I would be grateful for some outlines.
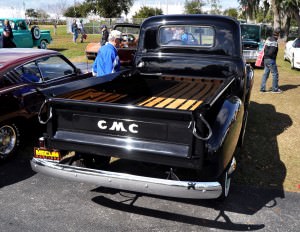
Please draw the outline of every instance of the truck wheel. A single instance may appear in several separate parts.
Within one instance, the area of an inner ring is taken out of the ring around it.
[[[234,156],[231,161],[228,165],[226,169],[224,171],[219,180],[220,184],[221,182],[222,189],[222,193],[219,197],[218,200],[221,201],[225,200],[228,197],[230,189],[232,176],[236,168],[236,160]]]
[[[0,125],[0,158],[6,159],[7,158],[11,157],[16,151],[20,143],[20,131],[16,124],[12,123],[3,123],[1,124]]]
[[[231,175],[229,175],[228,170],[229,169],[225,170],[220,179],[220,181],[222,188],[222,192],[221,196],[219,196],[218,200],[221,201],[225,200],[228,197],[231,184]]]
[[[41,40],[40,45],[39,44],[38,48],[43,49],[47,49],[47,42],[45,40]]]
[[[31,31],[33,39],[37,40],[40,39],[41,35],[41,34],[40,30],[38,26],[33,26],[31,29]]]

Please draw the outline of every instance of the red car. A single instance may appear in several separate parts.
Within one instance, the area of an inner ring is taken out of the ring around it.
[[[122,40],[120,48],[118,48],[118,54],[120,58],[121,64],[123,66],[130,66],[133,59],[134,55],[135,54],[138,41],[138,37],[140,28],[140,25],[136,24],[123,23],[121,24],[117,24],[113,26],[113,30],[118,30],[122,32]],[[96,57],[99,50],[101,46],[99,41],[99,43],[89,43],[87,46],[85,51],[87,59],[91,60],[95,60]]]
[[[41,105],[45,98],[43,94],[41,94],[39,90],[52,87],[53,86],[80,79],[90,77],[91,73],[84,74],[78,69],[65,57],[61,54],[55,51],[47,50],[24,48],[15,48],[11,49],[0,49],[0,158],[7,158],[16,152],[21,140],[25,135],[26,131],[24,129],[27,123],[35,120]],[[30,128],[31,131],[35,128]]]

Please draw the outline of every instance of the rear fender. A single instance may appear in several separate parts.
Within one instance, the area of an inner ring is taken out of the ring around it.
[[[237,96],[231,96],[225,100],[217,116],[215,121],[212,126],[212,135],[207,144],[208,152],[208,157],[206,157],[210,162],[214,163],[214,166],[218,169],[214,171],[218,176],[222,173],[231,161],[236,149],[243,122],[244,108],[242,102]]]

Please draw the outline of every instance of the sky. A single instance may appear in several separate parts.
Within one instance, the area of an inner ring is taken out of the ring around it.
[[[22,12],[24,16],[24,9],[32,8],[36,9],[38,8],[47,10],[48,4],[54,4],[58,2],[65,1],[63,0],[53,0],[49,1],[39,0],[11,0],[7,1],[3,0],[0,0],[0,17],[22,17]],[[139,10],[141,6],[157,7],[162,9],[164,14],[179,14],[183,12],[183,8],[185,0],[176,0],[178,1],[170,0],[135,0],[134,4],[128,16],[129,17]],[[230,8],[238,8],[238,0],[220,0],[220,4],[223,10]],[[65,0],[70,6],[74,4],[74,2],[83,2],[83,0]]]

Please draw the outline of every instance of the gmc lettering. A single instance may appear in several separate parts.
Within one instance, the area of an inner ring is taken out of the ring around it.
[[[104,120],[99,120],[98,123],[98,127],[102,130],[107,130],[107,129],[111,131],[115,131],[128,132],[136,134],[138,133],[138,125],[133,123],[128,126],[126,129],[123,123],[124,122],[119,122],[115,121],[111,124],[113,125],[108,125],[108,123]]]

